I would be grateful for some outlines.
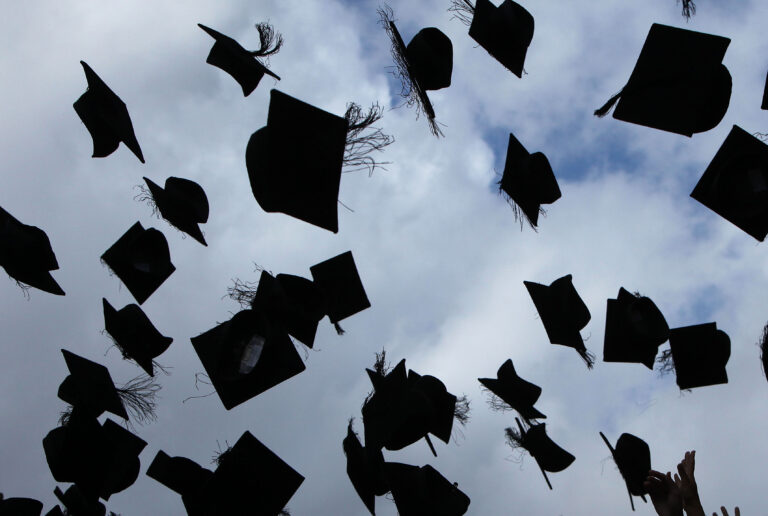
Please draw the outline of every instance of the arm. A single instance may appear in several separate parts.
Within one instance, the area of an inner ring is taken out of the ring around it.
[[[682,493],[669,472],[665,475],[657,471],[651,470],[644,484],[644,486],[650,496],[656,511],[659,516],[683,516],[682,501]]]
[[[694,451],[686,452],[684,458],[677,466],[678,474],[675,474],[674,480],[682,495],[683,507],[688,516],[706,516],[701,504],[694,475],[695,463],[695,449]]]

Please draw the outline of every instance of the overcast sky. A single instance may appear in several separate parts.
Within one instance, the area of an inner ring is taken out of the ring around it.
[[[135,429],[147,442],[137,483],[111,498],[107,508],[125,515],[184,514],[180,496],[143,474],[157,452],[186,456],[209,468],[213,453],[248,430],[307,479],[288,505],[293,516],[367,514],[347,477],[341,443],[351,416],[361,436],[360,408],[370,386],[364,371],[379,349],[418,372],[438,376],[455,395],[467,394],[472,402],[471,421],[433,458],[423,440],[400,452],[384,452],[387,460],[419,465],[431,464],[472,498],[468,514],[611,515],[631,513],[624,484],[597,432],[614,441],[625,431],[649,442],[654,469],[672,470],[687,449],[697,449],[697,481],[706,511],[739,504],[744,515],[763,514],[768,394],[756,344],[768,316],[768,260],[762,245],[688,196],[734,123],[750,132],[768,132],[768,117],[760,109],[766,70],[768,3],[748,0],[697,1],[697,14],[687,24],[674,0],[523,2],[537,22],[522,79],[518,79],[474,43],[465,26],[448,14],[449,0],[390,1],[405,41],[425,26],[440,27],[454,42],[452,87],[430,94],[445,137],[437,140],[413,110],[401,106],[386,34],[378,24],[377,1],[296,0],[156,2],[151,3],[52,1],[6,3],[0,22],[0,153],[3,157],[0,205],[21,221],[47,231],[61,268],[52,274],[67,293],[63,298],[32,289],[29,300],[5,274],[0,279],[3,360],[0,364],[0,490],[7,496],[36,497],[52,507],[54,483],[40,443],[65,406],[55,395],[67,372],[60,347],[107,365],[118,384],[141,372],[134,363],[123,361],[102,331],[102,296],[117,308],[136,301],[98,257],[137,220],[166,234],[176,271],[142,306],[157,328],[175,341],[159,359],[173,374],[159,377],[163,387],[157,422]],[[257,281],[254,262],[269,270],[310,277],[309,266],[351,249],[372,307],[344,321],[342,337],[324,319],[304,373],[227,412],[216,395],[181,402],[208,390],[195,391],[195,373],[204,371],[189,341],[239,310],[236,303],[223,297],[233,278]],[[381,156],[388,169],[342,175],[338,235],[258,206],[251,193],[243,156],[251,133],[265,125],[271,87],[342,116],[348,101],[387,107],[380,127],[397,139]],[[734,80],[729,112],[714,130],[690,138],[591,115],[627,81],[650,27],[654,21],[732,38],[724,60]],[[622,287],[652,297],[672,328],[713,321],[731,336],[729,383],[681,394],[672,376],[663,378],[639,364],[602,363],[605,304]],[[520,375],[544,388],[537,407],[546,414],[548,435],[577,458],[566,471],[549,475],[555,490],[549,491],[532,457],[522,459],[504,444],[504,427],[514,424],[513,415],[490,412],[476,378],[493,376],[505,359],[512,358]],[[510,131],[530,150],[547,154],[564,196],[549,208],[536,233],[515,223],[511,209],[496,192]],[[87,87],[79,60],[85,60],[126,103],[147,163],[143,166],[123,145],[108,158],[91,159],[92,140],[71,106]],[[590,372],[572,349],[551,345],[522,281],[548,283],[568,273],[593,315],[583,334],[599,361]],[[233,78],[204,62],[213,40],[195,25],[202,22],[253,49],[259,45],[254,23],[268,21],[285,36],[285,46],[270,62],[281,81],[266,78],[247,99]],[[134,198],[144,175],[161,184],[170,175],[193,179],[205,188],[211,207],[205,248],[156,217]],[[396,514],[393,502],[378,498],[378,514]],[[636,500],[637,514],[653,514],[653,507]]]

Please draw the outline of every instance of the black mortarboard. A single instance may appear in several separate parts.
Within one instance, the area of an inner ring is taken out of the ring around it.
[[[264,314],[253,310],[244,310],[237,313],[233,318],[190,340],[224,406],[228,410],[250,399],[276,385],[304,371],[305,367],[289,336],[284,331],[272,327]]]
[[[66,350],[61,349],[70,373],[61,384],[58,391],[58,397],[78,410],[96,417],[106,411],[128,420],[128,416],[108,369],[102,365],[79,356]]]
[[[505,193],[513,204],[516,218],[522,221],[523,216],[534,228],[537,226],[539,213],[542,212],[541,204],[551,204],[561,197],[561,193],[556,178],[549,162],[545,155],[541,152],[529,153],[521,143],[510,132],[504,171],[502,178],[499,182],[499,191]],[[518,213],[517,207],[522,214]]]
[[[734,125],[732,129],[692,192],[691,197],[695,199],[758,240],[763,241],[768,233],[768,145]]]
[[[130,304],[117,311],[103,297],[103,308],[105,324],[105,328],[125,357],[135,360],[149,375],[154,376],[154,370],[153,359],[163,353],[169,347],[173,340],[172,338],[163,336],[155,327],[140,307],[135,304]]]
[[[347,474],[355,490],[371,514],[375,516],[375,496],[384,494],[390,490],[383,477],[383,469],[384,461],[382,452],[379,448],[363,447],[352,427],[352,423],[350,420],[347,430],[347,435],[343,441],[343,448],[346,458],[346,468]]]
[[[552,486],[545,472],[559,472],[565,469],[575,460],[574,456],[559,446],[547,435],[545,423],[530,425],[527,430],[517,417],[516,422],[519,429],[519,434],[510,428],[506,429],[508,441],[514,447],[521,446],[533,456],[541,470],[550,490]]]
[[[78,483],[89,486],[97,485],[99,480],[93,481],[94,475],[98,478],[98,466],[97,462],[100,455],[100,448],[103,435],[102,428],[95,415],[85,412],[81,409],[74,408],[66,419],[59,422],[63,425],[52,430],[43,438],[42,443],[46,460],[53,478],[58,482]]]
[[[497,7],[488,0],[475,0],[474,13],[469,30],[469,35],[492,56],[518,77],[522,76],[526,54],[534,33],[534,18],[524,7],[512,0],[505,0]],[[466,0],[457,0],[462,3]]]
[[[618,362],[641,363],[652,369],[659,346],[669,338],[669,328],[663,315],[650,298],[629,292],[622,287],[616,299],[607,299],[606,324],[604,343],[604,362]]]
[[[143,178],[149,189],[155,204],[162,217],[179,230],[188,234],[203,245],[208,246],[198,225],[207,222],[209,214],[209,206],[207,197],[201,186],[196,182],[186,179],[171,176],[165,180],[165,189],[161,187],[147,178]]]
[[[533,301],[551,343],[572,347],[577,350],[590,369],[593,365],[593,358],[586,348],[579,332],[584,328],[591,318],[590,312],[578,294],[572,282],[572,276],[569,274],[554,281],[548,286],[528,281],[523,281]]]
[[[140,470],[140,463],[139,456],[147,443],[136,435],[107,418],[102,427],[103,441],[103,448],[100,455],[100,470],[101,474],[99,496],[108,501],[111,495],[124,490],[131,486],[137,480]]]
[[[367,297],[355,264],[351,250],[341,254],[309,267],[314,282],[323,294],[327,304],[327,314],[331,322],[336,326],[337,332],[341,332],[338,322],[372,306]]]
[[[146,472],[147,475],[182,496],[182,500],[189,516],[210,516],[206,513],[201,500],[203,489],[213,475],[212,471],[202,467],[190,459],[183,457],[171,457],[162,451],[159,451],[150,465]]]
[[[647,491],[643,485],[651,468],[650,450],[648,444],[643,440],[631,434],[624,433],[620,436],[614,449],[601,431],[600,435],[610,450],[616,464],[626,484],[632,509],[634,512],[634,504],[632,496],[638,496],[646,503],[645,495]]]
[[[61,504],[65,506],[67,515],[76,516],[105,516],[106,512],[106,508],[102,503],[98,501],[98,498],[89,496],[82,492],[78,486],[74,484],[63,493],[59,487],[54,488],[54,493],[59,500]]]
[[[15,497],[9,498],[3,498],[1,493],[0,496],[0,516],[40,516],[43,509],[43,503],[37,500],[26,498]]]
[[[280,81],[279,76],[270,71],[257,57],[264,56],[276,52],[280,47],[270,51],[267,47],[271,42],[266,45],[262,44],[263,48],[258,51],[249,51],[242,47],[236,40],[199,23],[199,27],[216,40],[207,58],[206,62],[221,69],[233,77],[240,85],[246,98],[256,88],[265,73]],[[258,24],[257,28],[262,35],[262,24]]]
[[[716,323],[712,322],[703,324],[671,329],[669,338],[672,357],[676,374],[676,380],[680,389],[688,389],[711,385],[727,383],[728,379],[725,367],[730,356],[731,346],[729,336],[723,331],[717,329]]]
[[[453,48],[449,37],[435,27],[422,28],[406,46],[395,25],[391,8],[379,9],[381,22],[391,41],[392,48],[391,52],[397,68],[396,74],[402,83],[402,96],[408,99],[408,105],[415,103],[419,112],[423,112],[427,116],[431,131],[436,136],[442,135],[435,120],[435,113],[426,91],[450,87],[453,63]]]
[[[460,516],[466,513],[470,504],[470,499],[458,488],[456,484],[449,481],[430,465],[420,467],[397,463],[385,463],[384,468],[386,479],[391,488],[393,498],[400,516]]]
[[[516,411],[526,420],[547,418],[533,406],[540,396],[542,391],[540,387],[519,377],[516,372],[511,359],[507,359],[498,369],[496,379],[488,378],[477,378],[480,383]]]
[[[127,287],[140,305],[175,271],[175,267],[170,260],[170,254],[167,241],[162,233],[155,228],[144,229],[139,221],[137,222],[104,253],[101,258]]]
[[[64,292],[51,275],[49,271],[58,269],[59,267],[48,237],[44,231],[37,227],[23,224],[6,211],[0,207],[0,264],[9,276],[19,282],[56,295],[64,295]]]
[[[332,114],[273,89],[271,93],[267,125],[252,134],[246,150],[246,164],[253,194],[260,206],[267,212],[280,212],[333,232],[338,232],[338,194],[347,136],[348,124],[346,119]]]
[[[618,100],[613,116],[620,120],[687,136],[712,129],[721,121],[728,108],[732,85],[731,76],[722,61],[731,39],[723,37],[659,24],[653,24],[628,82],[621,91],[594,113],[603,117]]]
[[[141,149],[135,135],[129,114],[125,104],[101,79],[84,61],[80,61],[85,73],[89,89],[73,104],[75,110],[91,135],[93,140],[93,157],[106,157],[116,150],[120,142],[124,143],[136,156],[144,164],[144,159]]]

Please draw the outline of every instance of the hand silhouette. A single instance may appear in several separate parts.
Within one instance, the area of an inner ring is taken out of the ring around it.
[[[659,516],[682,516],[683,512],[682,507],[682,495],[680,489],[673,479],[670,471],[666,475],[652,469],[643,485],[650,496],[656,511]]]
[[[725,507],[721,505],[721,508],[722,516],[729,516],[727,511]],[[740,516],[740,511],[738,505],[734,510],[734,516]],[[716,512],[712,514],[714,515],[712,516],[718,516]]]
[[[695,450],[685,453],[684,459],[677,465],[678,474],[674,474],[674,480],[681,493],[683,505],[683,507],[688,516],[705,516],[699,497],[696,483],[694,475],[695,463]]]

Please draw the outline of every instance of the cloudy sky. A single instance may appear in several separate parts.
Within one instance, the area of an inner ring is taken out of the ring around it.
[[[159,362],[173,369],[164,377],[157,422],[136,429],[148,445],[141,456],[142,473],[134,486],[112,497],[107,507],[124,515],[184,514],[179,496],[143,474],[159,449],[208,466],[217,447],[233,444],[246,429],[307,478],[288,505],[293,515],[362,515],[366,512],[347,478],[341,444],[349,417],[357,416],[370,384],[363,370],[383,347],[393,362],[406,358],[409,368],[441,378],[451,392],[471,398],[472,420],[432,457],[423,440],[400,452],[386,452],[386,460],[434,466],[472,499],[468,514],[611,515],[630,513],[624,484],[597,432],[614,441],[625,431],[647,440],[655,469],[672,470],[687,449],[697,449],[697,478],[705,510],[739,504],[744,515],[763,514],[768,395],[756,343],[768,316],[768,260],[762,245],[688,196],[734,123],[750,132],[768,132],[768,117],[759,109],[766,72],[765,2],[699,0],[697,15],[687,24],[674,0],[523,2],[537,21],[522,80],[512,75],[467,36],[467,28],[447,12],[448,0],[390,1],[405,41],[425,26],[439,27],[453,40],[454,66],[452,87],[430,94],[445,136],[436,140],[413,110],[400,106],[387,37],[377,22],[377,1],[297,0],[157,2],[152,3],[49,1],[8,3],[0,20],[0,94],[1,206],[23,222],[46,230],[61,268],[53,274],[67,295],[59,298],[33,289],[28,300],[11,279],[0,278],[3,359],[0,363],[0,489],[7,496],[32,496],[52,507],[54,485],[40,442],[65,406],[55,395],[67,372],[60,347],[108,365],[118,384],[141,372],[132,362],[124,362],[103,334],[102,296],[118,308],[135,301],[98,257],[136,221],[165,232],[177,270],[142,307],[158,329],[175,340]],[[210,391],[195,389],[195,374],[203,369],[188,340],[231,316],[239,307],[224,295],[233,278],[256,281],[255,263],[271,271],[309,276],[309,266],[351,249],[373,307],[345,321],[341,338],[325,319],[304,373],[228,412],[216,396],[182,401]],[[341,116],[350,101],[387,107],[380,126],[397,140],[381,155],[387,169],[342,175],[338,235],[281,214],[265,214],[251,195],[243,154],[250,134],[265,124],[271,87]],[[568,273],[593,316],[583,333],[588,348],[601,359],[606,298],[615,298],[620,286],[651,296],[673,327],[714,321],[732,337],[729,383],[681,394],[672,377],[662,378],[638,364],[598,364],[589,372],[573,350],[550,345],[522,280],[548,283]],[[654,21],[732,38],[724,62],[734,79],[729,112],[714,130],[689,138],[591,115],[627,81],[650,26]],[[490,412],[476,378],[492,376],[505,359],[512,358],[520,375],[544,388],[537,407],[547,414],[548,435],[577,458],[565,472],[549,475],[555,490],[549,491],[533,459],[523,458],[505,446],[503,428],[514,423],[512,415]],[[530,150],[547,153],[564,196],[549,208],[536,233],[515,223],[510,206],[495,192],[510,131]],[[127,104],[147,165],[143,165],[123,146],[106,159],[91,159],[91,139],[71,106],[87,86],[79,61],[84,59]],[[202,22],[253,48],[259,43],[254,23],[267,20],[285,35],[285,48],[270,61],[281,82],[268,78],[246,99],[232,77],[204,62],[213,40],[195,25]],[[211,205],[205,248],[158,219],[134,198],[144,175],[161,184],[170,175],[193,179],[205,188]],[[380,515],[396,514],[393,502],[377,499]],[[653,514],[652,507],[637,500],[637,514]]]

